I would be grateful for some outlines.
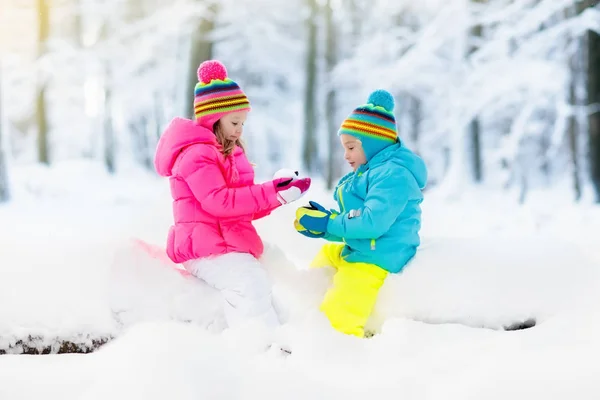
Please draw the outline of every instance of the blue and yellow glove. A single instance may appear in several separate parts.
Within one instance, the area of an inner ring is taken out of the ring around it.
[[[296,220],[294,223],[296,230],[300,233],[308,237],[315,238],[319,238],[324,237],[327,231],[327,226],[330,219],[335,218],[338,214],[334,211],[329,211],[319,204],[309,200],[309,206],[300,207],[296,211]]]
[[[322,238],[325,236],[325,232],[319,232],[311,231],[307,229],[300,224],[298,220],[294,220],[294,226],[297,231],[298,232],[303,235],[310,238]]]
[[[319,210],[316,205],[317,203],[311,204],[314,202],[309,202],[309,205],[298,208],[296,212],[296,219],[294,222],[294,226],[297,231],[303,235],[310,238],[321,238],[325,236],[325,232],[321,232],[309,230],[301,224],[300,224],[299,220],[304,214],[304,210]]]

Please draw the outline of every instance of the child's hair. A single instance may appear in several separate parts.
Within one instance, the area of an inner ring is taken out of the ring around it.
[[[216,121],[213,126],[213,131],[216,137],[218,142],[223,147],[222,152],[225,156],[229,156],[233,151],[236,145],[239,146],[245,153],[245,148],[242,141],[239,139],[235,141],[230,140],[225,137],[221,129],[220,120]]]

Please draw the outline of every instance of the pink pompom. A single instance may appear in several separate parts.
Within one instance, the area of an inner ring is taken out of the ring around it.
[[[210,60],[202,63],[199,67],[197,73],[199,81],[205,84],[209,83],[213,80],[225,80],[227,77],[227,71],[225,67],[221,62],[214,60]]]

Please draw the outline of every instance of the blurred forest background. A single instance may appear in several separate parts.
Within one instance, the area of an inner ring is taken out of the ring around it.
[[[353,108],[365,102],[370,91],[382,87],[394,93],[400,138],[426,160],[430,173],[430,186],[457,196],[474,187],[509,193],[516,202],[526,202],[531,191],[541,190],[567,194],[575,201],[600,202],[600,7],[597,0],[225,0],[0,0],[0,201],[10,201],[14,169],[33,164],[51,167],[61,162],[82,159],[103,165],[109,174],[126,174],[132,167],[153,170],[154,149],[165,125],[175,116],[191,116],[196,69],[206,59],[217,58],[227,66],[230,75],[250,97],[253,109],[244,132],[249,154],[259,173],[268,176],[281,167],[299,168],[331,187],[346,169],[337,135],[338,126]]]

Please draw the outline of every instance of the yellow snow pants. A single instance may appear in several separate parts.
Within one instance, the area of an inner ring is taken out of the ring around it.
[[[337,243],[327,243],[322,248],[313,261],[311,267],[333,266],[336,270],[332,287],[328,290],[322,303],[320,309],[328,318],[333,328],[345,334],[364,337],[364,327],[374,308],[379,291],[388,273],[387,271],[373,264],[363,263],[349,263],[340,256],[344,245]]]

